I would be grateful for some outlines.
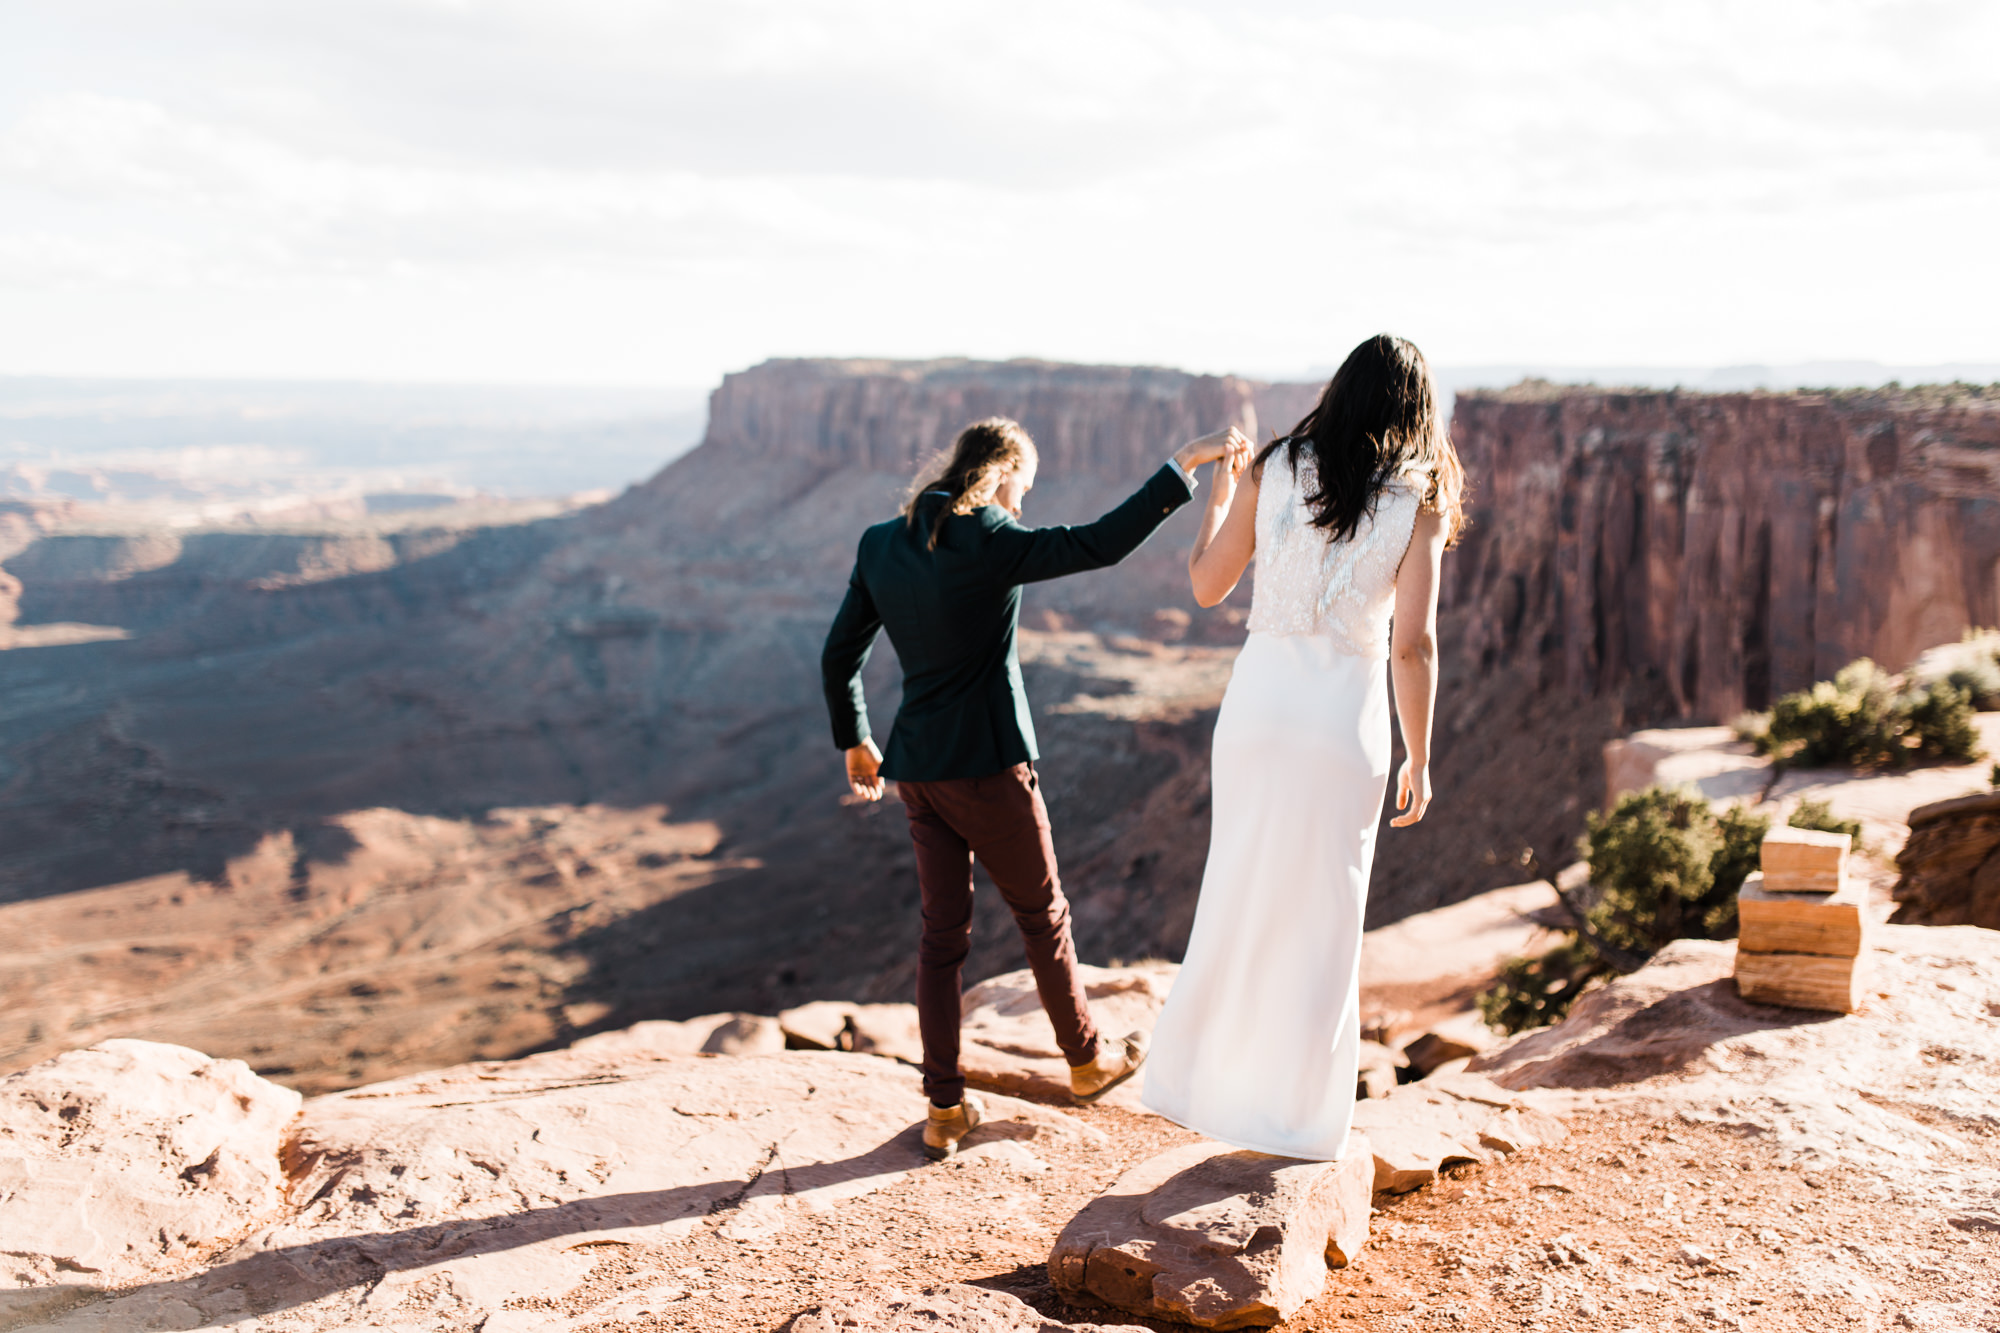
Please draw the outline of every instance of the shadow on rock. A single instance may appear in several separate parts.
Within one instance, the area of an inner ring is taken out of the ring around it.
[[[1841,1014],[1764,1005],[1742,1000],[1731,977],[1734,947],[1703,941],[1676,941],[1656,955],[1642,972],[1580,998],[1566,1023],[1533,1033],[1471,1061],[1470,1072],[1484,1072],[1502,1087],[1519,1090],[1541,1087],[1606,1088],[1695,1071],[1715,1046],[1760,1031],[1807,1028],[1840,1020]]]
[[[248,1252],[240,1246],[196,1277],[106,1291],[82,1287],[45,1287],[7,1294],[0,1302],[0,1328],[34,1327],[33,1320],[95,1300],[148,1304],[175,1302],[201,1312],[203,1323],[183,1327],[206,1327],[301,1306],[351,1288],[372,1287],[398,1272],[511,1251],[563,1238],[682,1222],[692,1228],[704,1218],[732,1213],[753,1197],[775,1198],[908,1171],[923,1165],[918,1124],[871,1150],[845,1159],[752,1173],[747,1178],[634,1193],[613,1194],[497,1216],[464,1219]],[[777,1190],[769,1192],[769,1174],[781,1175]]]

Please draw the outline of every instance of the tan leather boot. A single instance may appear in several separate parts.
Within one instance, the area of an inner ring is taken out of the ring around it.
[[[943,1109],[932,1104],[923,1133],[923,1151],[931,1161],[942,1161],[954,1155],[961,1140],[980,1125],[985,1117],[985,1106],[977,1097],[968,1094],[958,1106]]]
[[[1096,1056],[1090,1064],[1070,1066],[1070,1085],[1073,1100],[1081,1104],[1093,1103],[1116,1086],[1130,1078],[1143,1065],[1149,1049],[1150,1035],[1143,1031],[1133,1031],[1117,1042],[1100,1039]]]

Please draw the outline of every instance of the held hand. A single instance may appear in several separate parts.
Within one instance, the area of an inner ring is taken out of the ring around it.
[[[1390,826],[1398,828],[1411,826],[1421,821],[1432,798],[1427,764],[1414,766],[1407,757],[1399,771],[1396,809],[1406,812],[1391,819]]]
[[[866,801],[875,801],[883,796],[886,787],[880,775],[881,755],[871,738],[845,751],[846,772],[850,787],[856,796]]]
[[[1174,456],[1183,468],[1191,472],[1197,467],[1239,453],[1247,455],[1250,445],[1248,438],[1236,427],[1230,428],[1201,437],[1182,446]]]
[[[1214,487],[1213,495],[1226,496],[1234,490],[1239,480],[1250,468],[1254,452],[1249,440],[1239,432],[1233,431],[1224,456],[1215,460],[1210,470],[1211,481]]]

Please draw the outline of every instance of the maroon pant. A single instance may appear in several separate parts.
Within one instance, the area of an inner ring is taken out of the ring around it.
[[[1094,1059],[1098,1034],[1088,1010],[1071,934],[1068,903],[1060,888],[1047,813],[1032,765],[1023,764],[980,778],[896,784],[907,811],[918,866],[923,918],[916,1001],[924,1051],[923,1086],[932,1103],[946,1107],[962,1101],[966,1082],[959,1068],[962,972],[971,939],[974,858],[984,866],[1017,921],[1041,1000],[1065,1057],[1073,1065]]]

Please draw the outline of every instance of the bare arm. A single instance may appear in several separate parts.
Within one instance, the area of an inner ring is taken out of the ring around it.
[[[1259,470],[1251,466],[1247,439],[1242,448],[1217,461],[1211,472],[1211,490],[1196,540],[1189,557],[1189,570],[1194,597],[1199,605],[1210,608],[1224,600],[1238,583],[1254,553]]]
[[[1419,509],[1409,547],[1397,575],[1391,649],[1391,669],[1396,707],[1406,755],[1397,783],[1397,810],[1405,812],[1391,819],[1391,827],[1407,827],[1421,821],[1431,799],[1429,767],[1437,676],[1436,620],[1441,560],[1447,536],[1442,516]]]

